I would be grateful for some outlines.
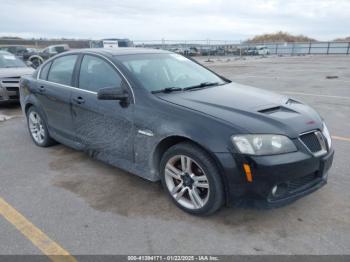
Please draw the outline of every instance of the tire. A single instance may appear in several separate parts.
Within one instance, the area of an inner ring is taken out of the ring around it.
[[[47,126],[45,120],[39,110],[34,106],[33,106],[28,109],[26,116],[27,116],[27,126],[31,137],[34,143],[38,146],[43,147],[47,147],[52,145],[56,142],[50,137]]]
[[[221,177],[215,161],[209,155],[205,150],[191,143],[186,142],[175,145],[169,148],[162,157],[160,165],[160,172],[162,184],[164,189],[177,206],[188,213],[196,215],[205,216],[212,214],[221,208],[224,202],[224,189]]]
[[[34,69],[38,68],[42,63],[42,61],[38,58],[35,58],[31,59],[32,64]]]

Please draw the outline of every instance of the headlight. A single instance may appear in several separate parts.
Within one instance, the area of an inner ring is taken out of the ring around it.
[[[326,139],[328,146],[329,150],[331,147],[331,137],[328,129],[325,123],[326,122],[323,122],[323,126],[322,133]]]
[[[297,149],[293,142],[287,137],[282,135],[264,134],[257,134],[255,135],[251,134],[246,135],[237,135],[232,137],[232,141],[235,146],[239,151],[239,152],[243,154],[256,155],[270,155],[286,153],[293,152],[297,150]]]

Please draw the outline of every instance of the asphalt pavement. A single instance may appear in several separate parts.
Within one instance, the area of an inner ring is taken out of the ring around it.
[[[208,58],[198,58],[202,63],[234,81],[282,93],[306,102],[317,110],[325,119],[333,136],[333,144],[336,152],[333,166],[330,171],[328,184],[316,192],[286,207],[268,210],[225,208],[211,217],[201,218],[189,215],[180,210],[165,196],[159,183],[153,183],[92,159],[85,154],[60,145],[47,148],[39,148],[32,143],[27,130],[25,120],[18,105],[0,106],[0,196],[38,229],[72,255],[91,254],[350,254],[350,97],[350,56],[303,56],[291,57],[250,58],[244,60],[233,58],[211,58],[212,62],[205,62]],[[0,216],[0,254],[42,254],[40,250],[9,221]],[[327,76],[338,76],[328,80]]]

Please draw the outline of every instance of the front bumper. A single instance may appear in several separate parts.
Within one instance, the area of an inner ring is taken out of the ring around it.
[[[8,102],[15,101],[13,102],[18,102],[19,100],[19,77],[13,77],[9,78],[4,78],[0,79],[0,103]]]
[[[295,152],[281,155],[252,157],[244,157],[227,153],[218,154],[216,155],[220,162],[223,169],[225,187],[226,191],[226,201],[228,206],[252,206],[260,208],[278,207],[283,206],[317,190],[327,183],[328,175],[328,171],[332,164],[334,153],[332,148],[327,154],[320,157],[315,157],[305,152]],[[250,165],[253,182],[248,182],[244,171],[242,167],[244,162]],[[272,189],[277,186],[276,191]]]
[[[0,87],[0,103],[5,102],[9,102],[13,101],[15,102],[19,101],[19,92],[17,87],[17,89],[9,90],[5,88]]]

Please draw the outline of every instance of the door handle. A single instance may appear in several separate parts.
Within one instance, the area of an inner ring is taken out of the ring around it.
[[[44,86],[40,86],[39,88],[39,92],[43,93],[44,92],[46,91]]]
[[[80,97],[73,98],[73,101],[78,104],[84,104],[85,102],[85,101],[82,97],[78,96]]]

